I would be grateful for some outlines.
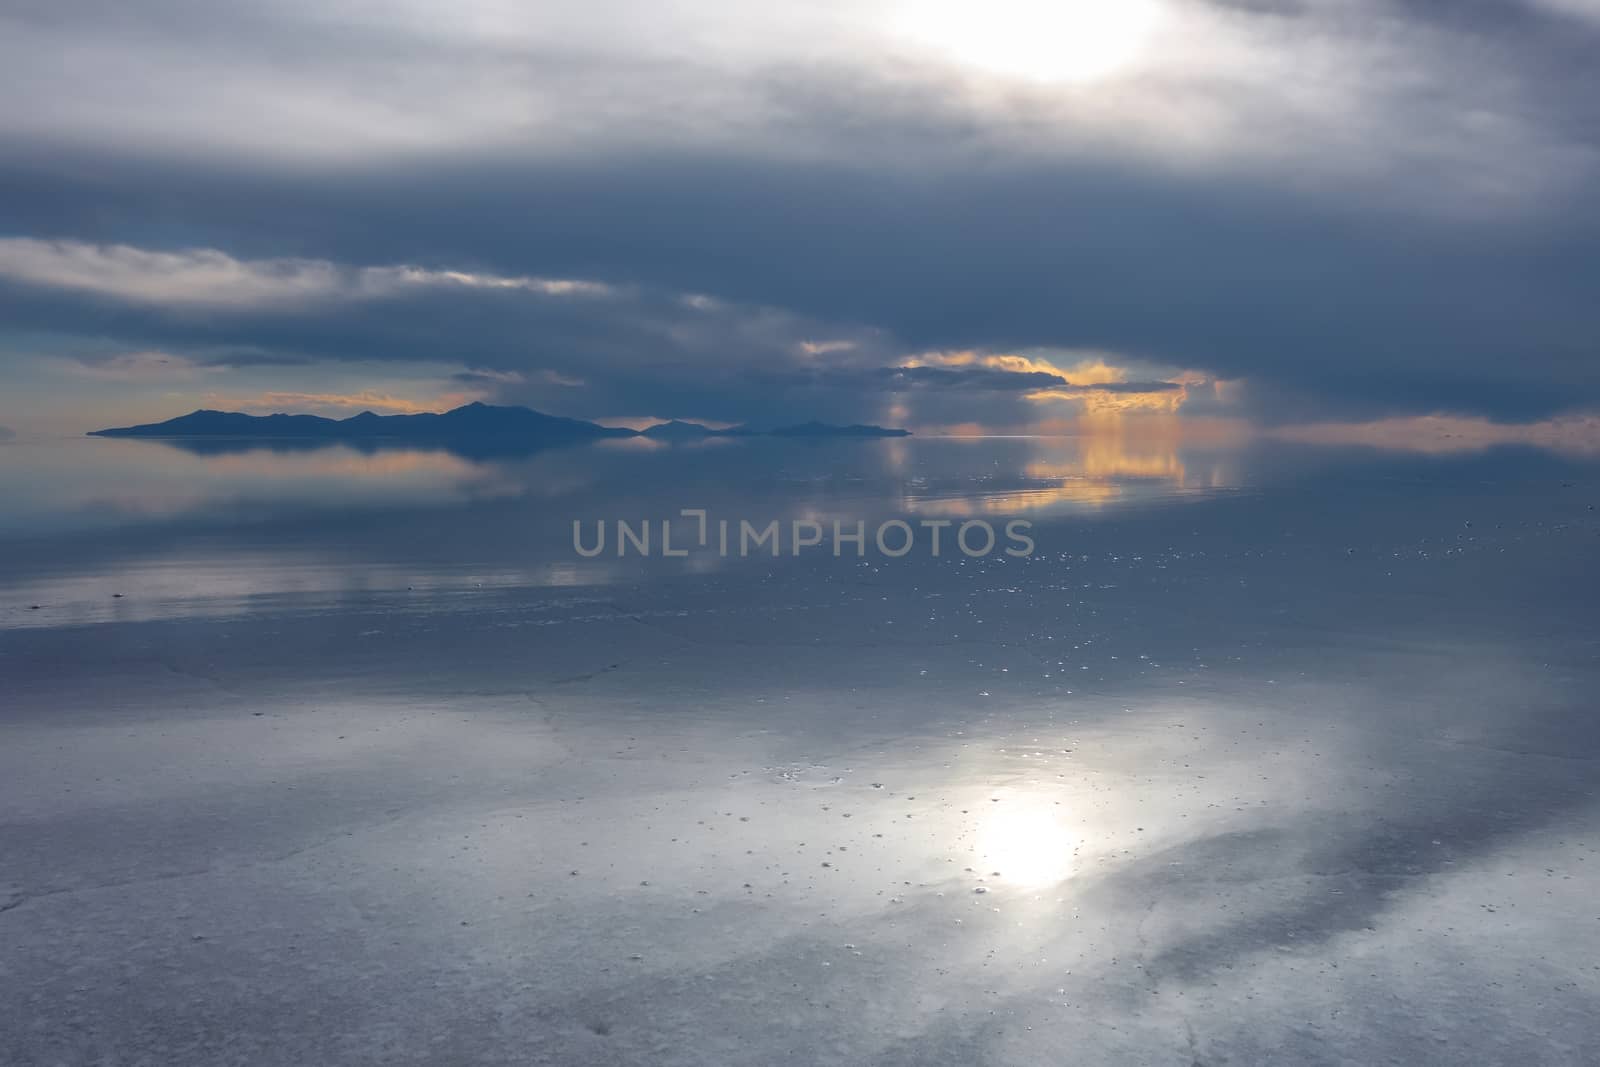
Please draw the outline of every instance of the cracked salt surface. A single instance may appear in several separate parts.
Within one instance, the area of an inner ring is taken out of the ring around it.
[[[1307,469],[1208,489],[1141,485],[1087,508],[1083,492],[1031,513],[1040,552],[1028,560],[765,558],[691,569],[660,561],[564,571],[563,517],[594,513],[625,473],[650,486],[650,515],[753,485],[774,464],[793,476],[748,508],[896,513],[904,478],[920,479],[912,504],[1049,498],[1028,470],[1059,469],[1069,444],[905,442],[734,455],[643,476],[580,450],[504,466],[348,498],[318,482],[233,516],[206,500],[111,522],[59,483],[0,552],[0,1061],[8,1064],[981,1063],[1272,1063],[1588,1063],[1600,1035],[1600,885],[1595,785],[1597,470],[1527,455],[1419,461],[1319,455]]]

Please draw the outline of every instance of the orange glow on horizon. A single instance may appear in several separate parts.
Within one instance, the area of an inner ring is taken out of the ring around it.
[[[1128,369],[1112,364],[1104,354],[1086,354],[1076,362],[1064,366],[1045,358],[1006,353],[983,353],[967,350],[949,352],[927,352],[903,361],[902,367],[962,367],[979,366],[1014,374],[1047,374],[1062,380],[1063,384],[1041,388],[1022,394],[1030,401],[1042,404],[1061,401],[1078,403],[1087,414],[1144,412],[1170,414],[1180,410],[1188,399],[1191,388],[1213,388],[1213,379],[1198,371],[1186,370],[1158,380],[1179,388],[1144,392],[1119,392],[1096,387],[1128,384]],[[1222,390],[1213,390],[1220,401],[1223,396]]]

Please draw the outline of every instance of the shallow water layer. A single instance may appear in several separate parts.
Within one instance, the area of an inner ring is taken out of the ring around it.
[[[940,1063],[1588,1063],[1600,1037],[1600,841],[1595,792],[1600,468],[1531,452],[1425,457],[1077,438],[599,446],[522,455],[85,441],[0,446],[0,982],[0,1061],[19,1064]],[[738,522],[1030,521],[1032,555],[844,551],[722,553],[698,546],[683,508]],[[687,556],[574,552],[571,525],[673,519]]]

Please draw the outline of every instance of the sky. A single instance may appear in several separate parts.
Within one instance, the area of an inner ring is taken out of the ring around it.
[[[669,418],[768,425],[813,418],[909,426],[921,432],[1052,432],[1086,418],[1233,420],[1316,441],[1455,429],[1491,442],[1594,436],[1600,419],[1600,0],[814,0],[803,5],[712,0],[593,0],[587,4],[339,0],[5,0],[0,22],[0,438],[163,419],[198,407],[333,414],[437,410],[478,399],[633,425]]]

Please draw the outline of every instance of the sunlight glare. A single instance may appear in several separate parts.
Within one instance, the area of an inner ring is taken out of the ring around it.
[[[975,845],[980,871],[986,875],[997,871],[1000,882],[1026,889],[1042,889],[1065,880],[1071,875],[1076,838],[1052,803],[1009,797],[1001,803],[992,805],[978,829]]]
[[[901,6],[897,28],[900,34],[959,63],[1004,76],[1043,82],[1087,83],[1109,77],[1130,65],[1139,55],[1161,15],[1160,0],[994,0],[982,4],[964,0],[909,0]]]

